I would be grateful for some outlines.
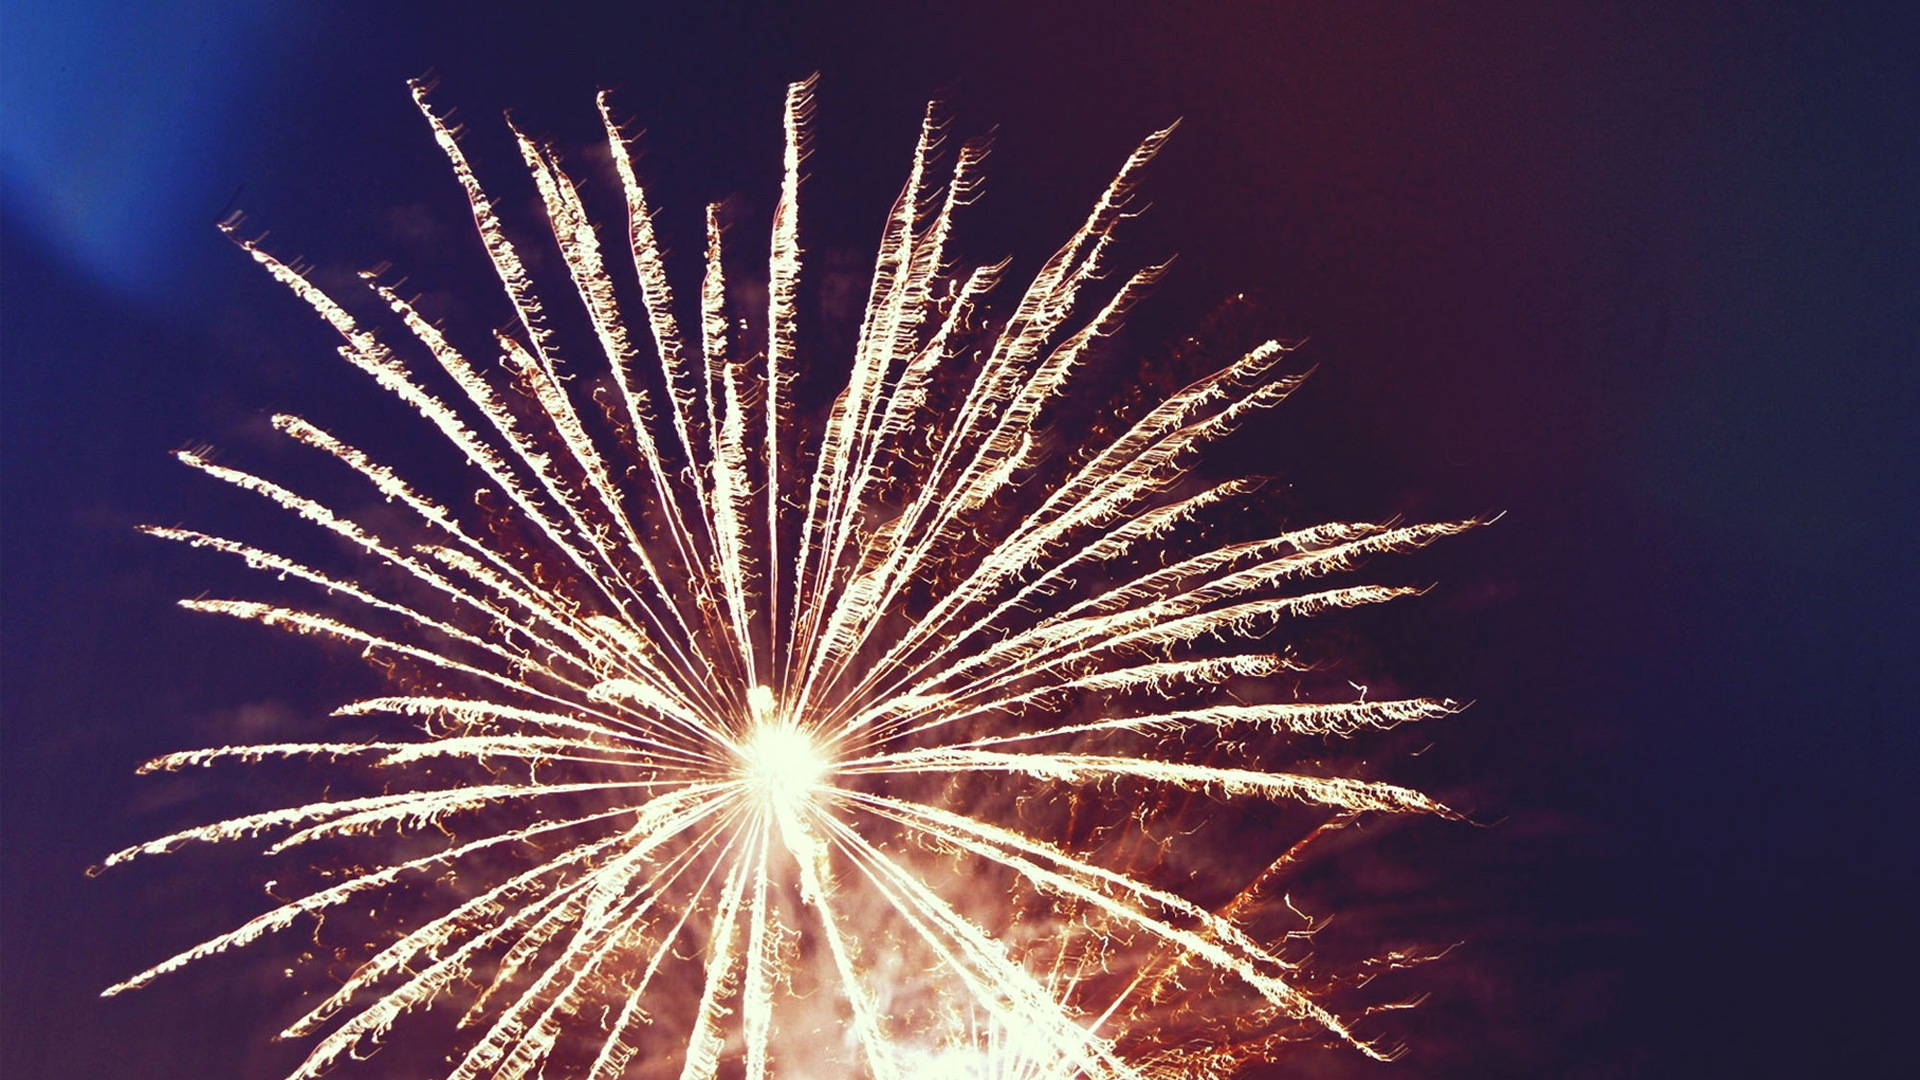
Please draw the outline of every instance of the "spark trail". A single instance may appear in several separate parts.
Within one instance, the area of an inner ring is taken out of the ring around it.
[[[1139,174],[1170,134],[1155,132],[1126,160],[1085,221],[996,322],[984,306],[1007,264],[961,270],[949,240],[978,186],[983,146],[950,147],[931,109],[882,237],[846,386],[808,434],[795,403],[803,261],[798,218],[812,84],[794,84],[785,101],[783,176],[770,242],[761,347],[751,347],[723,266],[718,208],[708,211],[706,267],[689,331],[627,136],[602,97],[599,110],[625,203],[624,244],[609,245],[552,149],[514,129],[555,246],[531,261],[509,235],[451,125],[416,83],[413,94],[462,191],[513,318],[489,345],[506,377],[373,274],[379,328],[228,224],[238,245],[339,332],[341,355],[424,421],[479,478],[460,500],[440,500],[367,452],[299,417],[275,417],[281,434],[336,461],[410,522],[377,528],[272,481],[187,451],[184,464],[289,511],[358,553],[363,570],[335,573],[242,541],[171,526],[144,530],[319,589],[319,606],[198,598],[184,606],[351,646],[396,675],[395,693],[340,706],[342,723],[380,718],[413,738],[230,746],[165,755],[147,771],[302,757],[378,779],[368,790],[182,830],[109,856],[108,865],[197,843],[267,837],[271,853],[353,847],[356,862],[325,885],[110,987],[117,995],[195,961],[369,900],[420,893],[428,909],[366,948],[339,985],[283,1034],[314,1039],[294,1078],[313,1078],[376,1047],[407,1014],[464,1007],[468,1036],[447,1077],[765,1075],[823,1054],[821,1031],[844,1030],[853,1067],[885,1080],[974,1060],[997,1076],[1136,1078],[1170,1071],[1119,1046],[1128,995],[1144,1000],[1191,973],[1236,986],[1269,1014],[1382,1056],[1314,993],[1299,964],[1224,908],[1206,907],[1033,806],[1187,797],[1299,804],[1330,815],[1451,812],[1428,796],[1384,781],[1279,770],[1257,751],[1291,735],[1321,739],[1447,715],[1450,700],[1274,701],[1248,691],[1300,672],[1297,657],[1259,644],[1298,619],[1403,597],[1409,588],[1332,581],[1377,554],[1414,549],[1477,524],[1334,523],[1223,543],[1199,525],[1257,490],[1244,478],[1207,485],[1192,470],[1200,450],[1286,398],[1300,382],[1282,343],[1266,343],[1069,456],[1046,449],[1043,423],[1163,267],[1114,276],[1111,246]],[[1083,992],[1120,943],[1160,958],[1096,1009]],[[578,307],[556,319],[547,304],[563,275]],[[555,328],[563,322],[591,328],[589,349]],[[383,859],[378,833],[410,838]],[[1050,911],[1024,936],[1012,922]]]

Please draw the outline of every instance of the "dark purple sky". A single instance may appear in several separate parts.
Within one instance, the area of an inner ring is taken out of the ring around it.
[[[712,16],[533,14],[500,5],[297,4],[275,15],[205,1],[137,17],[102,2],[0,17],[2,597],[0,1065],[9,1077],[279,1076],[290,1057],[258,1036],[283,1009],[272,947],[103,1003],[98,989],[257,910],[258,870],[243,859],[175,858],[89,880],[82,871],[109,850],[222,812],[220,785],[134,778],[138,761],[338,702],[359,685],[335,656],[177,610],[175,597],[226,588],[225,568],[132,535],[143,520],[220,527],[235,509],[166,453],[205,440],[258,464],[268,413],[347,414],[375,394],[336,362],[324,332],[211,228],[237,207],[282,251],[340,271],[395,258],[403,270],[466,248],[442,234],[459,202],[402,82],[432,69],[496,175],[515,168],[500,110],[568,149],[594,136],[593,91],[607,86],[642,127],[657,199],[686,231],[702,201],[731,195],[758,222],[776,177],[778,104],[786,81],[822,73],[806,228],[813,249],[866,249],[898,184],[923,100],[945,97],[963,132],[999,128],[973,241],[1030,267],[1059,241],[1137,138],[1179,116],[1181,133],[1150,175],[1133,251],[1182,255],[1144,331],[1171,337],[1219,298],[1245,290],[1274,334],[1309,338],[1315,381],[1236,455],[1290,480],[1303,514],[1438,517],[1505,511],[1500,524],[1390,572],[1441,587],[1380,621],[1372,663],[1412,689],[1477,701],[1396,771],[1499,825],[1392,831],[1354,864],[1356,893],[1460,951],[1416,975],[1433,999],[1398,1022],[1413,1052],[1391,1068],[1327,1054],[1301,1058],[1305,1075],[1402,1077],[1870,1075],[1902,1057],[1917,964],[1913,671],[1920,274],[1920,34],[1899,6],[1756,4],[1049,4],[735,6]]]

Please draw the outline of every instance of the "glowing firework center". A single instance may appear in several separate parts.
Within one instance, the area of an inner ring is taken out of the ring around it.
[[[755,686],[749,695],[750,727],[739,749],[742,778],[756,798],[783,813],[790,813],[824,785],[831,763],[813,738],[790,721],[777,715],[773,692],[766,686]]]

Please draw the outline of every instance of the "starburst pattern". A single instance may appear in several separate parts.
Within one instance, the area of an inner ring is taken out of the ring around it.
[[[1169,135],[1155,132],[1128,158],[1087,219],[997,320],[983,306],[1007,264],[960,270],[949,240],[978,183],[983,146],[949,147],[931,109],[883,234],[846,387],[818,419],[795,406],[803,257],[797,219],[811,84],[795,84],[786,99],[784,167],[762,309],[745,318],[722,270],[720,212],[710,208],[697,331],[688,336],[628,137],[601,98],[612,166],[625,193],[625,271],[551,148],[515,130],[559,256],[523,257],[444,116],[413,92],[461,187],[514,317],[493,341],[506,382],[378,274],[365,277],[386,312],[368,320],[229,225],[239,245],[339,332],[342,356],[424,420],[479,479],[463,500],[440,500],[367,452],[300,418],[276,416],[280,433],[337,461],[408,520],[379,526],[195,451],[181,461],[296,514],[357,553],[364,570],[342,574],[247,543],[176,526],[145,530],[319,589],[320,606],[199,598],[183,605],[349,645],[392,674],[395,692],[339,707],[341,725],[418,731],[413,737],[219,747],[158,758],[155,771],[300,756],[375,782],[366,789],[177,832],[109,856],[108,865],[198,842],[273,837],[269,852],[355,850],[327,883],[107,990],[136,988],[193,961],[368,900],[410,895],[417,906],[285,1034],[314,1039],[301,1079],[368,1052],[407,1014],[464,1006],[469,1035],[447,1076],[766,1074],[837,1054],[875,1078],[933,1074],[959,1060],[997,1076],[1135,1077],[1173,1070],[1122,1051],[1115,1019],[1190,979],[1234,984],[1261,1013],[1381,1055],[1317,997],[1298,959],[1250,931],[1231,906],[1210,908],[1139,868],[1148,807],[1174,796],[1307,805],[1339,820],[1364,812],[1450,814],[1429,796],[1387,782],[1279,769],[1259,754],[1277,735],[1337,737],[1453,712],[1449,700],[1297,700],[1251,691],[1301,673],[1297,655],[1261,645],[1294,620],[1405,596],[1411,588],[1329,581],[1375,554],[1415,548],[1475,524],[1331,523],[1223,543],[1198,526],[1259,488],[1250,478],[1208,484],[1192,472],[1199,450],[1285,398],[1301,381],[1272,341],[1068,453],[1050,448],[1047,425],[1081,370],[1165,267],[1114,276],[1111,247],[1137,175]],[[569,279],[579,310],[556,319],[535,283],[545,273]],[[1133,807],[1096,829],[1059,821],[1098,801]],[[563,320],[591,328],[592,357],[562,350]],[[1096,1007],[1091,990],[1129,963],[1142,965]]]

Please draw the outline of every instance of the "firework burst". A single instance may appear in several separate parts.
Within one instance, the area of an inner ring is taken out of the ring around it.
[[[1249,478],[1208,484],[1192,472],[1197,453],[1298,386],[1281,342],[1263,344],[1070,454],[1049,451],[1044,427],[1090,357],[1164,268],[1114,275],[1110,247],[1137,175],[1169,135],[1154,133],[1128,158],[1085,222],[997,320],[982,307],[1006,264],[959,270],[949,245],[956,217],[975,194],[983,147],[948,148],[931,111],[883,234],[847,385],[821,419],[794,405],[802,259],[797,217],[811,86],[790,87],[764,308],[745,319],[723,273],[718,209],[710,209],[697,325],[687,334],[627,134],[599,103],[626,206],[620,268],[551,149],[515,130],[559,256],[522,257],[444,116],[413,92],[463,191],[514,318],[492,341],[503,377],[376,274],[365,278],[384,310],[368,320],[230,226],[237,243],[340,333],[342,355],[436,430],[477,478],[461,500],[441,500],[356,446],[296,416],[275,417],[280,433],[339,462],[408,521],[376,527],[277,483],[184,451],[185,464],[290,511],[358,553],[364,569],[342,574],[244,542],[173,526],[145,530],[319,589],[321,605],[196,598],[183,605],[352,646],[393,675],[393,693],[340,706],[343,726],[385,725],[412,737],[223,747],[163,756],[149,771],[300,756],[378,779],[365,790],[189,829],[110,855],[107,865],[200,842],[271,837],[270,852],[354,850],[315,889],[108,989],[110,995],[296,924],[399,896],[412,906],[285,1035],[313,1039],[299,1079],[370,1052],[406,1014],[464,1008],[465,1041],[447,1076],[809,1074],[1139,1077],[1167,1071],[1165,1054],[1127,1052],[1123,1022],[1195,981],[1236,987],[1252,1016],[1382,1054],[1322,1002],[1301,963],[1225,907],[1190,898],[1149,873],[1153,811],[1183,797],[1297,804],[1336,819],[1364,812],[1448,814],[1425,794],[1375,780],[1277,770],[1256,751],[1280,734],[1326,738],[1448,714],[1448,700],[1274,700],[1304,664],[1263,642],[1290,621],[1403,596],[1410,588],[1326,581],[1378,553],[1415,548],[1474,524],[1332,523],[1223,543],[1204,524],[1258,488]],[[569,280],[595,356],[568,356],[536,281],[539,262]]]

